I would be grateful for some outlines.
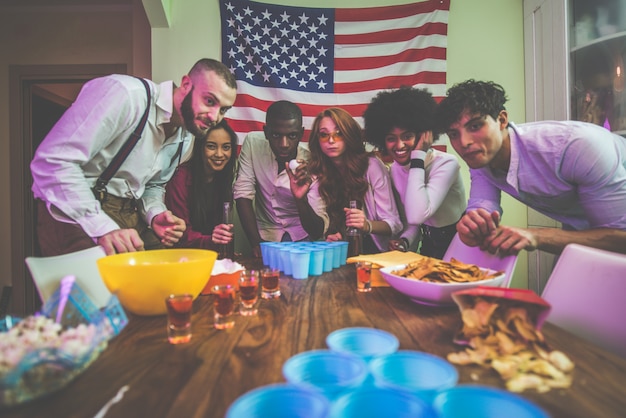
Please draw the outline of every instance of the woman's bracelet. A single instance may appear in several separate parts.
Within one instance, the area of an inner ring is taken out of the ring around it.
[[[367,225],[367,231],[364,232],[367,234],[371,234],[372,232],[372,226],[371,222],[367,219],[365,221]]]
[[[407,238],[403,237],[402,237],[398,240],[400,241],[396,247],[402,251],[408,251],[409,247],[409,243]]]

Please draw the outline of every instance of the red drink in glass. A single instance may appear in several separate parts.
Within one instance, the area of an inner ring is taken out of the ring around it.
[[[276,298],[280,297],[279,279],[280,275],[280,270],[273,268],[267,268],[262,270],[261,274],[262,288],[262,297],[265,299],[269,299]]]
[[[234,324],[234,318],[233,314],[235,305],[235,288],[230,285],[216,285],[218,286],[213,286],[212,291],[214,295],[214,326],[218,329],[222,329],[231,328]]]
[[[242,270],[239,285],[241,301],[240,309],[239,311],[242,316],[249,316],[256,315],[258,312],[256,305],[258,299],[259,281],[259,272],[255,270]]]
[[[193,297],[189,294],[183,294],[181,295],[172,295],[167,298],[166,299],[168,330],[168,339],[171,344],[179,344],[189,342],[191,338],[191,321]]]
[[[357,280],[357,290],[361,292],[367,292],[371,291],[371,274],[372,264],[369,262],[358,262],[356,266]]]
[[[257,301],[258,293],[258,283],[249,283],[244,283],[239,286],[241,299],[243,304],[248,306],[253,305]]]

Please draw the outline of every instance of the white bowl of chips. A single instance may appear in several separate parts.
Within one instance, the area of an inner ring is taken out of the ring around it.
[[[481,286],[501,287],[505,278],[505,273],[492,270],[469,264],[462,263],[453,259],[449,262],[427,257],[423,258],[412,263],[381,268],[380,272],[389,285],[398,291],[408,296],[414,302],[425,305],[440,306],[453,305],[452,292],[469,289]]]

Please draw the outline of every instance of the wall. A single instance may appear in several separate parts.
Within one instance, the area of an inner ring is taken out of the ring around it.
[[[469,78],[492,80],[503,85],[510,99],[507,106],[511,120],[521,123],[524,119],[523,13],[521,0],[451,0],[448,39],[448,86]],[[219,58],[221,53],[219,10],[218,0],[190,0],[183,2],[172,3],[171,18],[171,28],[152,30],[153,58],[153,75],[156,80],[177,79],[200,57],[210,57]],[[527,218],[525,207],[505,195],[503,202],[505,211],[504,222],[514,226],[526,226]],[[335,7],[338,3],[334,0],[275,0],[270,3],[298,6]],[[411,1],[357,0],[343,0],[341,7],[362,7],[411,3]],[[526,252],[520,254],[512,286],[526,287],[527,279]],[[467,167],[462,163],[464,175],[468,191],[470,182]]]
[[[9,118],[17,109],[9,109],[9,66],[65,65],[82,64],[125,64],[129,72],[150,78],[150,29],[141,4],[141,0],[116,0],[105,6],[84,6],[80,5],[51,7],[38,5],[29,6],[30,2],[26,1],[0,6],[0,197],[0,229],[2,233],[0,241],[0,287],[11,284],[13,277],[13,267],[11,261],[11,241],[10,186],[10,133]]]
[[[171,79],[178,81],[199,57],[220,57],[220,28],[218,0],[185,0],[176,2],[163,2],[164,6],[169,8],[170,27],[152,29],[152,50],[145,50],[142,46],[150,43],[137,39],[137,23],[129,20],[124,6],[104,7],[95,13],[80,7],[56,12],[44,7],[40,12],[31,15],[19,7],[0,12],[0,153],[0,196],[10,196],[9,162],[8,87],[8,65],[78,64],[99,63],[127,63],[129,70],[138,75],[149,73],[145,56],[152,53],[152,78],[156,81]],[[494,80],[504,86],[511,100],[508,107],[511,120],[523,123],[524,111],[523,21],[522,2],[518,0],[451,0],[448,52],[448,85],[471,77]],[[10,202],[5,198],[0,203],[0,229],[6,239],[0,240],[0,285],[11,280],[10,215]],[[526,214],[523,206],[505,199],[505,223],[513,225],[526,226]],[[343,0],[341,7],[362,7],[409,3],[413,1],[357,0]],[[273,0],[277,4],[326,7],[334,7],[337,3],[333,0]],[[522,253],[513,285],[526,287],[526,255]],[[464,168],[466,183],[469,186],[469,178]],[[128,38],[134,39],[133,45],[128,45]]]
[[[517,123],[525,122],[524,52],[523,45],[523,3],[517,0],[452,0],[449,23],[448,64],[448,86],[470,78],[495,81],[503,86],[509,98],[507,108],[510,120]],[[502,204],[504,210],[503,223],[513,226],[527,227],[527,207],[503,193]],[[528,278],[527,253],[524,251],[520,253],[511,286],[527,288]],[[468,171],[464,170],[467,187],[470,183]],[[467,166],[462,162],[462,168]]]

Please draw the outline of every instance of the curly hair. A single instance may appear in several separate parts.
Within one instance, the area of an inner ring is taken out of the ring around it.
[[[456,84],[448,90],[447,95],[439,104],[436,111],[435,118],[436,130],[440,133],[446,132],[452,124],[458,121],[465,112],[482,115],[489,115],[495,120],[500,112],[506,109],[505,104],[508,98],[502,86],[493,82],[478,81],[470,79],[460,83]]]
[[[236,156],[238,144],[238,136],[224,119],[216,125],[203,137],[194,139],[193,153],[189,163],[192,179],[189,208],[190,220],[195,229],[206,234],[210,234],[216,224],[221,223],[223,203],[232,201],[232,187],[236,166]],[[222,129],[229,135],[232,153],[230,158],[223,169],[215,172],[211,187],[207,185],[204,161],[204,148],[210,132]]]
[[[382,154],[386,154],[385,136],[394,128],[401,128],[414,133],[419,137],[422,132],[434,130],[434,115],[437,104],[431,93],[425,89],[420,89],[404,86],[394,91],[382,91],[374,97],[363,114],[366,140],[378,149]]]
[[[309,169],[312,174],[318,177],[320,194],[326,203],[326,209],[330,219],[329,233],[341,231],[345,222],[345,216],[343,208],[348,206],[350,200],[363,201],[368,188],[366,173],[369,163],[369,155],[365,150],[361,128],[354,118],[346,111],[340,108],[328,108],[317,115],[313,123],[309,138],[309,147],[311,154]],[[341,157],[342,163],[338,166],[327,156],[322,151],[319,140],[319,131],[321,120],[326,117],[331,118],[337,126],[338,130],[344,134],[345,149]]]

